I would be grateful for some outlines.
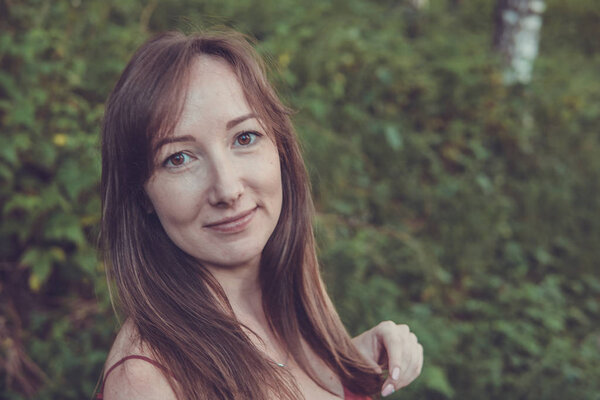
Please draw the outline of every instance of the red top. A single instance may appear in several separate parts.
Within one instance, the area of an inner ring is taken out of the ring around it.
[[[371,398],[367,396],[358,395],[353,393],[349,391],[344,387],[344,400],[370,400]]]
[[[162,369],[163,367],[157,362],[147,357],[139,355],[130,355],[121,359],[109,368],[104,376],[103,382],[101,386],[99,391],[96,396],[96,400],[102,400],[103,396],[104,384],[110,373],[117,367],[122,364],[126,361],[130,359],[139,359],[148,362],[157,367]],[[344,387],[344,400],[370,400],[369,396],[363,396],[357,395],[349,391]]]

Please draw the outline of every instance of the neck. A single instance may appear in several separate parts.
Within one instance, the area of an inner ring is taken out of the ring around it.
[[[257,262],[234,268],[208,267],[223,289],[232,308],[236,318],[248,331],[250,338],[258,348],[266,354],[271,360],[279,365],[287,363],[288,356],[285,346],[281,344],[272,331],[263,308],[262,299],[262,291],[259,278],[260,259]]]
[[[264,316],[262,305],[262,291],[259,280],[260,259],[250,263],[231,268],[207,266],[210,271],[223,289],[237,318],[241,321],[249,318],[262,320]]]

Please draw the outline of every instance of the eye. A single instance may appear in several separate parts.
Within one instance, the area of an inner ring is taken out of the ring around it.
[[[170,168],[175,168],[183,166],[186,163],[190,161],[190,156],[182,152],[178,152],[178,153],[173,154],[166,159],[163,164],[165,167]]]
[[[253,144],[260,135],[256,132],[248,131],[246,131],[241,133],[235,138],[235,142],[234,145],[245,146],[247,146]]]

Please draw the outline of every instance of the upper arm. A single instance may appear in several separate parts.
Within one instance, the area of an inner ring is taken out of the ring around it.
[[[176,396],[161,369],[146,361],[137,359],[130,359],[125,362],[114,369],[106,379],[103,394],[105,400],[176,400]]]

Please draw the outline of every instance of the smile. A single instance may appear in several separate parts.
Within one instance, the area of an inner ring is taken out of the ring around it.
[[[205,225],[203,226],[222,233],[235,233],[243,231],[247,227],[251,221],[258,207],[252,209],[231,217],[222,219]]]

